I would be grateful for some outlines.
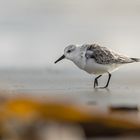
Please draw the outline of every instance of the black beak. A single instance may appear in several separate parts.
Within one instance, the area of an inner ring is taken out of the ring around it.
[[[62,55],[59,59],[54,62],[55,64],[65,58],[65,55]]]

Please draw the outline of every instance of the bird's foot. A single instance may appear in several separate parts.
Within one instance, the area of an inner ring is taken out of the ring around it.
[[[93,88],[98,89],[106,89],[108,87],[106,86],[103,87],[97,86]]]

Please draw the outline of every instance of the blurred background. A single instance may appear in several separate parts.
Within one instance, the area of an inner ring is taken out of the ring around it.
[[[26,0],[22,1],[16,0],[5,0],[0,2],[0,68],[56,68],[72,68],[71,63],[65,62],[60,65],[54,66],[53,62],[62,54],[65,47],[70,44],[99,43],[99,44],[110,48],[133,57],[140,57],[140,27],[140,0],[119,0],[115,1],[109,0],[61,0]],[[139,66],[133,65],[136,69]]]
[[[118,134],[124,129],[126,137],[129,133],[135,136],[135,133],[140,134],[140,123],[139,119],[140,99],[140,80],[139,76],[140,67],[139,63],[128,65],[113,74],[109,89],[93,89],[93,76],[89,76],[84,72],[79,70],[74,64],[69,61],[63,61],[55,65],[54,61],[60,57],[63,53],[64,48],[70,44],[96,43],[132,57],[136,57],[140,58],[140,0],[65,0],[1,0],[0,3],[0,105],[0,134],[0,138],[4,137],[3,140],[10,138],[10,140],[29,140],[34,139],[46,140],[46,136],[48,140],[84,140],[86,134],[85,130],[95,136],[103,137],[102,134],[110,136]],[[16,95],[22,99],[9,102],[6,101],[5,96],[9,98]],[[107,81],[106,75],[98,81],[101,86]],[[126,112],[113,113],[114,106],[116,110],[123,110]],[[30,100],[37,96],[38,101]],[[32,97],[24,100],[23,96]],[[72,122],[68,125],[61,122],[63,122]],[[60,123],[52,122],[60,119]],[[85,125],[75,123],[81,121]],[[37,137],[38,133],[43,139]],[[21,117],[21,122],[16,121]],[[22,121],[27,119],[26,124]],[[85,124],[91,120],[90,124]],[[38,102],[39,100],[44,102]]]

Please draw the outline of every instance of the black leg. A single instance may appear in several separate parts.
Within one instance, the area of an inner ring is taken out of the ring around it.
[[[99,76],[95,78],[94,83],[94,89],[97,85],[98,87],[98,78],[99,78],[103,75],[99,75]]]
[[[111,77],[111,75],[112,74],[108,73],[109,77],[106,85],[105,88],[108,87]]]
[[[107,88],[109,84],[111,78],[111,74],[109,72],[108,75],[108,79],[107,83],[105,87],[99,87],[102,88]]]

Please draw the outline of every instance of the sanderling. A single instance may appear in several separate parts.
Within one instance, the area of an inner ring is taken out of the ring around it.
[[[94,74],[97,76],[94,81],[94,88],[97,88],[95,87],[102,88],[107,88],[109,84],[111,76],[111,73],[116,70],[122,65],[135,62],[140,62],[140,59],[138,58],[132,58],[118,53],[105,47],[103,47],[97,44],[85,44],[80,46],[76,45],[70,45],[64,49],[64,55],[63,55],[57,60],[54,62],[56,63],[61,60],[65,58],[70,60],[76,64],[79,68],[89,73],[90,74]],[[98,81],[98,80],[104,73],[108,73],[108,79],[106,84],[104,87],[98,87]]]

